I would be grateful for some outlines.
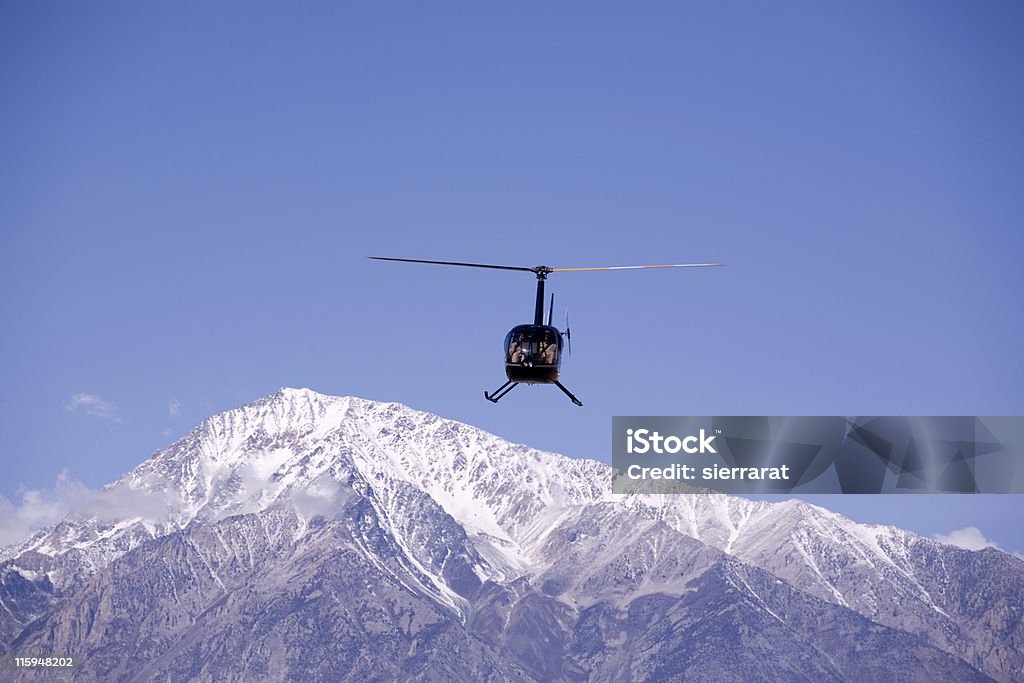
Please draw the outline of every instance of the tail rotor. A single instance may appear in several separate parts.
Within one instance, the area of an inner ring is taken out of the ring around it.
[[[566,347],[567,355],[570,356],[572,351],[571,344],[571,330],[569,324],[568,308],[566,309],[565,316],[565,330],[562,334],[566,340]]]

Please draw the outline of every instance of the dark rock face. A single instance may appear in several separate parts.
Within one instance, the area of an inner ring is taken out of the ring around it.
[[[83,665],[76,671],[76,679],[114,681],[141,680],[329,680],[343,678],[421,678],[474,680],[502,674],[492,653],[467,635],[457,613],[440,604],[422,588],[389,537],[352,522],[334,522],[301,536],[300,520],[290,512],[275,510],[192,527],[141,546],[97,574],[50,616],[31,625],[9,646],[12,652],[82,652]]]
[[[357,680],[506,681],[1024,681],[1024,562],[995,550],[969,552],[887,527],[863,527],[812,505],[755,503],[726,496],[609,496],[603,465],[529,451],[468,427],[396,406],[288,390],[214,418],[113,485],[114,494],[150,498],[145,513],[119,519],[69,518],[0,553],[0,653],[24,655],[75,654],[82,665],[65,675],[0,670],[0,680],[162,681]]]
[[[46,574],[37,579],[30,579],[11,567],[11,562],[0,564],[0,603],[3,607],[0,611],[0,651],[5,651],[8,643],[15,638],[27,624],[50,611],[56,603],[55,589]]]
[[[472,585],[466,595],[456,594],[457,608],[439,601],[405,562],[392,538],[350,517],[308,531],[292,512],[273,510],[191,527],[139,547],[102,570],[51,613],[24,630],[9,647],[16,652],[77,652],[84,660],[75,680],[116,681],[147,680],[548,680],[887,681],[897,674],[901,680],[985,681],[990,679],[963,661],[911,635],[873,623],[857,613],[801,593],[764,572],[681,536],[676,552],[704,557],[677,566],[699,567],[681,595],[630,592],[614,602],[605,598],[584,607],[568,604],[523,580],[513,585]],[[603,587],[636,585],[629,562],[637,550],[629,547],[602,573]]]
[[[703,558],[675,566],[698,567],[683,595],[633,592],[582,607],[565,603],[523,579],[511,585],[473,584],[465,595],[454,594],[457,608],[438,600],[405,561],[393,538],[351,518],[352,508],[342,518],[310,531],[294,513],[276,510],[198,525],[153,541],[114,561],[50,614],[32,624],[10,645],[11,652],[75,652],[83,658],[74,679],[104,681],[159,680],[548,680],[887,681],[895,675],[902,680],[982,681],[991,679],[964,662],[911,635],[872,622],[854,612],[799,592],[762,570],[745,565],[681,535],[678,549]],[[603,587],[637,585],[629,564],[637,549],[627,547],[603,574]]]

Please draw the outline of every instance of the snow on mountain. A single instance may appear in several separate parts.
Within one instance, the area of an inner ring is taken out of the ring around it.
[[[595,461],[569,458],[510,443],[478,429],[397,404],[321,395],[309,389],[283,389],[254,403],[209,418],[181,440],[161,451],[107,488],[111,494],[137,495],[139,491],[163,503],[159,514],[118,519],[71,517],[2,552],[0,558],[73,555],[76,572],[68,576],[50,576],[58,584],[85,576],[143,542],[200,521],[265,510],[277,504],[287,504],[309,517],[330,508],[339,484],[360,477],[386,507],[396,497],[385,494],[404,482],[427,494],[468,532],[487,561],[478,569],[504,579],[544,569],[544,540],[563,516],[577,514],[580,506],[605,503],[632,511],[747,562],[782,573],[798,587],[824,598],[869,614],[878,607],[878,597],[863,591],[865,582],[845,584],[843,568],[853,565],[884,577],[929,604],[934,604],[907,564],[911,545],[937,543],[895,528],[860,525],[824,509],[794,500],[776,504],[717,494],[671,495],[615,495],[610,492],[610,467]],[[392,519],[400,519],[405,511],[397,507],[387,511]],[[785,567],[775,566],[781,548],[786,550]]]
[[[32,553],[53,556],[77,550],[88,556],[87,568],[99,567],[147,539],[177,530],[193,522],[264,510],[276,504],[287,503],[306,513],[330,507],[338,483],[358,476],[377,492],[405,483],[427,493],[471,533],[489,542],[505,564],[518,567],[527,562],[524,547],[568,506],[606,496],[607,467],[599,463],[571,459],[511,444],[480,430],[396,404],[378,403],[350,397],[327,397],[308,390],[283,389],[255,403],[211,417],[184,438],[154,456],[107,488],[109,492],[136,495],[139,490],[164,503],[161,514],[109,521],[95,516],[70,518],[2,551],[1,559]]]

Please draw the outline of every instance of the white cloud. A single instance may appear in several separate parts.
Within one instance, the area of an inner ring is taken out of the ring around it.
[[[350,491],[343,488],[340,483],[327,479],[323,479],[302,490],[292,493],[291,502],[296,512],[307,519],[320,515],[333,519],[348,503],[351,496]]]
[[[26,537],[34,531],[62,519],[69,512],[70,507],[67,501],[69,492],[68,488],[72,483],[66,472],[61,472],[53,489],[43,490],[30,489],[18,491],[21,498],[20,503],[15,503],[0,495],[0,545],[12,544]]]
[[[964,528],[952,531],[948,534],[936,534],[933,538],[937,541],[970,550],[979,550],[990,547],[995,549],[1002,550],[997,543],[985,537],[983,533],[976,527],[969,526]]]
[[[81,393],[77,393],[70,398],[66,406],[68,410],[76,413],[82,411],[91,416],[120,423],[122,420],[119,414],[117,407],[112,403],[95,394]]]
[[[181,407],[180,401],[174,398],[171,398],[168,404],[168,411],[169,415],[172,419],[180,417]]]
[[[49,489],[29,489],[19,491],[20,501],[14,502],[0,495],[0,546],[9,545],[23,540],[39,529],[55,523],[69,515],[95,517],[105,520],[114,520],[139,517],[158,523],[166,520],[169,511],[180,504],[180,498],[177,493],[164,491],[134,489],[124,485],[109,488],[93,489],[76,480],[65,470],[59,474],[53,487]]]

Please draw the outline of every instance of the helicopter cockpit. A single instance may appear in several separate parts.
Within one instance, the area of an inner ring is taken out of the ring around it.
[[[544,325],[520,325],[515,327],[506,335],[504,350],[507,376],[512,379],[513,375],[521,381],[550,381],[551,377],[556,377],[561,358],[562,346],[562,336],[555,327]]]

